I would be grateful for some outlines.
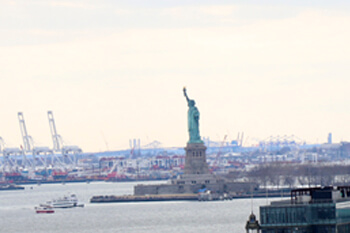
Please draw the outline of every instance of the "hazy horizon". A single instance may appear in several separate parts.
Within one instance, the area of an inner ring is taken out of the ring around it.
[[[350,3],[343,1],[266,1],[139,1],[86,1],[2,0],[0,4],[0,60],[1,112],[0,135],[9,147],[18,147],[23,144],[17,116],[17,112],[23,112],[28,132],[33,138],[36,146],[52,146],[47,110],[53,112],[58,132],[68,145],[77,145],[87,152],[94,152],[129,148],[129,139],[139,138],[142,146],[156,140],[162,142],[164,147],[185,146],[188,139],[187,126],[187,104],[181,89],[186,85],[189,98],[195,100],[200,113],[200,135],[219,142],[228,134],[228,140],[235,140],[238,133],[244,132],[245,147],[272,136],[294,135],[310,143],[325,143],[329,132],[333,133],[333,142],[350,141],[350,114],[348,88],[350,83],[348,66],[350,62]]]

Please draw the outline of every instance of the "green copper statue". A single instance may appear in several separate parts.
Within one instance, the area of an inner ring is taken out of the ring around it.
[[[195,105],[195,101],[188,98],[186,91],[186,90],[185,86],[183,89],[184,95],[186,98],[188,105],[189,109],[188,110],[188,123],[189,139],[188,143],[203,143],[203,141],[201,139],[199,131],[199,118],[200,114],[196,106]]]

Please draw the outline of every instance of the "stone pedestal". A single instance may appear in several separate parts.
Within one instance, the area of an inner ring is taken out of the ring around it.
[[[209,170],[208,165],[206,159],[206,148],[204,144],[202,143],[187,143],[187,145],[185,148],[186,153],[185,160],[185,169],[184,174],[188,174],[186,175],[193,174],[199,175],[204,174],[209,174]]]
[[[206,188],[212,192],[221,194],[226,193],[245,193],[251,191],[252,187],[257,188],[258,184],[247,182],[231,182],[219,176],[210,173],[206,159],[206,148],[203,143],[187,143],[185,149],[186,153],[184,174],[180,175],[175,179],[171,179],[168,184],[146,185],[138,185],[134,187],[134,195],[148,195],[171,194],[198,193],[199,190]]]

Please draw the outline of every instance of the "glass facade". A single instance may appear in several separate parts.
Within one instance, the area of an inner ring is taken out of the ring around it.
[[[350,232],[350,209],[336,209],[336,203],[314,203],[312,204],[305,204],[273,205],[260,207],[260,217],[262,233],[341,233]]]

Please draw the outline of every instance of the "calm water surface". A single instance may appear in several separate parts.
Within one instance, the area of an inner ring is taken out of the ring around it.
[[[260,205],[266,205],[271,200],[263,199],[238,199],[230,201],[200,202],[193,201],[171,202],[114,203],[106,204],[92,204],[88,202],[93,195],[120,195],[133,193],[133,187],[137,183],[119,183],[93,182],[90,183],[44,184],[40,185],[26,185],[25,190],[0,192],[0,232],[10,233],[15,232],[31,233],[48,232],[72,232],[76,233],[95,232],[146,233],[177,233],[181,232],[192,233],[211,233],[215,232],[228,233],[245,233],[244,227],[250,213],[252,204],[254,213],[258,216],[258,209]],[[85,204],[85,208],[55,209],[55,214],[35,214],[34,207],[49,200],[63,196],[69,192],[77,195],[80,202]],[[145,184],[157,182],[142,182]]]

